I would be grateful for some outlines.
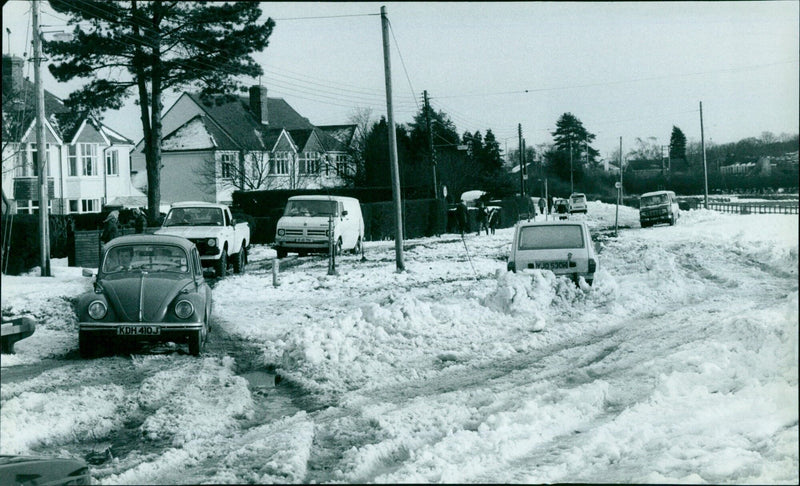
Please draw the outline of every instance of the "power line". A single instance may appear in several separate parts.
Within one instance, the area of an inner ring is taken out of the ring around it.
[[[408,81],[411,92],[414,97],[415,102],[417,106],[418,111],[420,111],[419,104],[415,94],[415,90],[414,90],[404,62],[404,60],[395,36],[393,30],[392,23],[387,19],[390,31],[400,58],[406,77]]]
[[[324,19],[338,18],[357,17],[374,16],[378,16],[381,14],[353,14],[343,15],[321,16],[295,17],[289,18],[276,18],[272,20],[279,21],[290,21],[301,20]]]

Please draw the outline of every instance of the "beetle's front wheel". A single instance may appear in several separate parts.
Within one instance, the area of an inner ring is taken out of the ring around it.
[[[97,344],[97,340],[88,336],[87,333],[79,332],[79,353],[82,358],[91,358],[96,356],[97,350],[96,348]]]
[[[203,345],[202,336],[202,331],[198,330],[191,333],[188,338],[188,343],[189,353],[193,356],[199,356],[202,350]]]

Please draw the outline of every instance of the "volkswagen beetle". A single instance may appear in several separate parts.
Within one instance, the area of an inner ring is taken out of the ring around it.
[[[138,234],[115,238],[105,246],[92,291],[79,297],[76,309],[79,328],[79,349],[82,357],[92,357],[111,345],[141,342],[164,342],[187,343],[190,355],[200,355],[209,330],[209,320],[212,310],[212,291],[204,279],[200,258],[195,245],[185,238],[175,236]],[[83,269],[84,276],[93,276],[91,269]]]

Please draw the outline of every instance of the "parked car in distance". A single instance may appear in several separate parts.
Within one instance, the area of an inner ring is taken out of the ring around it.
[[[172,204],[161,227],[154,234],[180,236],[188,239],[197,245],[203,267],[213,267],[217,277],[226,277],[231,262],[235,273],[244,273],[247,260],[247,250],[250,244],[250,230],[248,222],[237,222],[226,205],[207,202],[177,202]]]
[[[209,320],[212,310],[212,292],[203,275],[200,257],[196,246],[189,240],[178,236],[140,234],[123,236],[111,240],[104,249],[94,284],[94,290],[79,297],[76,308],[79,331],[79,349],[82,357],[92,357],[116,344],[128,344],[142,341],[186,343],[190,354],[200,355],[209,330]],[[92,269],[83,269],[83,276],[93,276]]]
[[[569,202],[569,213],[582,213],[586,214],[588,207],[586,195],[582,193],[574,193],[570,195]]]
[[[287,202],[283,215],[277,222],[274,246],[278,258],[285,258],[288,252],[296,252],[301,255],[313,252],[328,252],[331,238],[337,255],[346,249],[355,254],[360,252],[364,234],[364,223],[358,199],[349,197],[318,195],[291,196]]]
[[[556,198],[553,203],[552,213],[556,219],[560,220],[564,220],[568,219],[569,213],[569,203],[566,199]]]
[[[577,284],[580,277],[584,278],[587,284],[592,285],[598,262],[588,225],[583,221],[544,221],[542,222],[521,222],[517,224],[507,267],[509,271],[523,272],[529,269],[540,269],[549,270],[556,274],[570,276]]]
[[[15,343],[23,339],[31,336],[35,331],[36,326],[33,318],[26,316],[6,319],[6,317],[2,317],[2,324],[0,327],[0,351],[4,354],[14,354],[14,347]]]
[[[639,206],[640,222],[642,229],[659,223],[667,223],[673,226],[680,216],[680,209],[674,192],[664,190],[645,193],[640,196]]]
[[[80,459],[52,457],[9,455],[0,455],[0,485],[43,485],[52,486],[85,485],[93,484],[88,465]]]

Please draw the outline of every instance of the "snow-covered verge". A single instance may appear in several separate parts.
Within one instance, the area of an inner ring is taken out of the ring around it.
[[[65,434],[111,435],[133,403],[152,412],[139,429],[173,445],[165,455],[132,454],[93,472],[104,483],[427,482],[489,482],[798,483],[798,217],[781,215],[727,215],[704,210],[686,211],[677,225],[640,229],[636,210],[620,208],[620,236],[608,238],[606,228],[614,225],[615,207],[590,201],[587,221],[603,235],[594,287],[579,287],[546,271],[524,276],[504,271],[512,230],[462,239],[451,234],[405,242],[405,272],[396,272],[394,242],[367,242],[365,263],[350,255],[338,261],[338,275],[327,275],[327,261],[314,257],[280,274],[280,286],[273,286],[271,274],[254,272],[220,281],[215,288],[215,320],[225,331],[262,347],[264,366],[273,368],[315,407],[256,428],[236,427],[254,414],[250,391],[225,357],[181,358],[179,367],[146,380],[133,399],[115,387],[86,387],[64,391],[57,386],[64,377],[53,374],[2,389],[0,452],[23,452],[40,443],[58,443]],[[0,356],[3,368],[73,351],[78,342],[62,296],[73,296],[89,286],[78,270],[56,265],[53,279],[3,276],[3,308],[33,313],[43,320],[35,335],[17,344],[17,354]],[[274,257],[272,249],[256,247],[251,262]],[[134,363],[137,370],[152,366],[164,357],[143,357]],[[43,405],[58,397],[62,408]]]

